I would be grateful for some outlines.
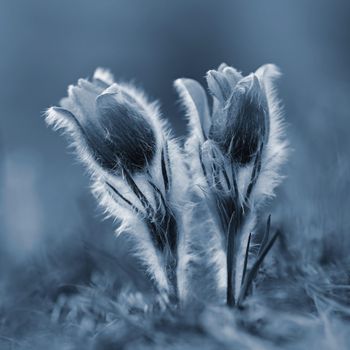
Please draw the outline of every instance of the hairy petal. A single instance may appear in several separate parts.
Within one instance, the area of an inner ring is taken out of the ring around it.
[[[218,140],[224,150],[234,162],[241,164],[246,164],[250,162],[257,151],[261,142],[266,142],[268,123],[268,107],[266,97],[260,85],[258,78],[254,75],[250,75],[239,82],[230,100],[227,110],[227,117],[226,124],[222,131],[224,139],[220,140],[221,135],[217,135]]]
[[[232,67],[228,66],[222,70],[222,71],[226,78],[231,88],[231,93],[238,82],[243,78],[242,74]]]
[[[135,105],[126,98],[122,92],[111,93],[107,92],[100,95],[96,98],[96,109],[100,127],[103,133],[104,151],[105,156],[101,158],[101,162],[102,166],[112,170],[116,167],[116,158],[127,167],[131,172],[144,169],[150,163],[151,163],[156,151],[156,142],[154,133],[143,111],[135,107]]]
[[[93,77],[93,81],[100,84],[103,84],[106,88],[114,83],[114,77],[112,73],[107,69],[99,67],[95,70]]]
[[[161,119],[157,104],[149,102],[141,91],[129,84],[115,84],[111,74],[107,70],[97,69],[91,81],[80,79],[76,86],[69,86],[68,97],[61,100],[61,107],[51,107],[46,114],[46,122],[56,130],[61,129],[68,135],[79,156],[91,173],[93,192],[107,215],[117,219],[120,224],[116,230],[117,234],[126,232],[133,241],[134,251],[145,266],[150,278],[155,282],[156,288],[165,296],[170,295],[183,294],[183,283],[176,280],[176,271],[178,267],[178,256],[184,256],[184,233],[187,229],[182,225],[181,209],[187,197],[187,174],[179,145],[172,137],[166,122]]]
[[[210,123],[210,119],[208,103],[207,98],[205,91],[201,85],[197,81],[190,79],[177,79],[174,84],[181,98],[182,102],[186,109],[187,114],[192,135],[196,135],[202,143],[207,137],[209,131]]]
[[[219,66],[218,70],[212,70],[208,71],[206,77],[209,89],[212,94],[221,104],[223,108],[230,97],[235,88],[236,84],[243,78],[242,74],[235,69],[223,63]]]
[[[218,100],[220,103],[224,104],[230,96],[231,92],[231,87],[224,73],[214,70],[209,70],[206,77],[209,89],[213,96],[215,96]]]
[[[277,96],[275,85],[275,80],[281,76],[279,68],[272,64],[267,64],[260,67],[255,73],[258,77],[265,92],[267,99],[269,114],[269,128],[268,141],[265,147],[262,156],[262,161],[261,172],[253,192],[253,198],[257,204],[274,195],[274,189],[279,185],[283,178],[281,174],[281,167],[287,160],[289,152],[289,145],[285,131],[285,124],[281,104]]]

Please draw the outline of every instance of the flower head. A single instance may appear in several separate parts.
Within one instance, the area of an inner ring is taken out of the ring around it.
[[[242,75],[231,67],[220,66],[218,71],[208,71],[207,78],[209,89],[214,98],[212,122],[209,133],[209,137],[219,145],[224,153],[233,161],[240,164],[246,164],[250,162],[258,150],[261,144],[265,142],[268,134],[268,106],[266,96],[258,77],[253,73],[243,78]]]
[[[68,96],[61,101],[61,107],[54,107],[49,110],[47,120],[49,124],[58,124],[55,126],[68,128],[77,143],[84,143],[84,151],[104,170],[111,172],[118,172],[121,166],[132,172],[136,172],[142,170],[151,162],[156,152],[156,138],[151,119],[142,105],[128,87],[114,83],[109,85],[108,80],[95,78],[91,81],[80,79],[76,86],[70,86],[68,90]]]

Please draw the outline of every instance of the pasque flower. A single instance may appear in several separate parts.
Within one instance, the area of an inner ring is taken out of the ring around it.
[[[269,121],[267,98],[258,77],[253,73],[244,78],[236,71],[231,67],[225,67],[225,65],[221,65],[218,71],[208,71],[207,78],[209,89],[216,100],[213,107],[213,112],[212,123],[209,132],[209,137],[212,139],[221,147],[222,151],[236,163],[245,164],[249,163],[258,150],[261,142],[265,142],[268,134],[268,119]]]
[[[66,122],[76,134],[74,138],[79,137],[85,146],[85,151],[103,170],[114,173],[118,173],[122,167],[133,173],[141,170],[151,163],[156,151],[156,137],[152,126],[152,122],[144,109],[131,93],[128,87],[114,83],[110,85],[97,79],[91,81],[80,79],[77,86],[69,86],[68,97],[61,100],[61,107],[52,107],[51,111],[61,114],[60,123]],[[48,123],[56,123],[58,119],[50,118],[50,109],[48,115]]]
[[[215,142],[226,156],[236,163],[244,165],[250,162],[259,148],[262,141],[266,143],[268,136],[269,114],[266,93],[261,80],[263,76],[253,73],[245,77],[232,67],[222,63],[217,70],[210,70],[206,75],[209,91],[213,97],[212,112],[209,112],[207,97],[203,88],[199,83],[191,79],[179,79],[174,83],[184,101],[190,115],[189,121],[193,134],[198,134],[198,130],[202,131],[200,137],[202,143],[208,139]]]
[[[222,247],[226,254],[226,263],[221,260],[219,250],[212,262],[219,265],[219,271],[226,271],[227,303],[232,306],[241,301],[248,287],[241,288],[244,282],[247,287],[251,280],[244,278],[249,258],[251,237],[254,233],[259,206],[267,198],[273,196],[274,189],[281,179],[279,170],[286,157],[287,144],[283,132],[283,125],[279,104],[274,93],[273,80],[280,74],[276,66],[268,64],[261,67],[255,72],[244,77],[241,73],[225,64],[221,64],[217,70],[209,70],[206,76],[209,91],[213,99],[210,109],[206,92],[199,83],[191,79],[178,79],[175,83],[187,111],[189,121],[190,135],[186,147],[190,160],[187,164],[191,170],[193,184],[210,209],[213,225],[220,236]]]
[[[177,208],[181,206],[183,194],[187,191],[183,179],[185,171],[177,142],[172,138],[165,122],[161,119],[157,104],[148,102],[143,93],[131,85],[115,83],[112,77],[108,72],[98,69],[92,80],[79,79],[77,85],[68,87],[68,97],[61,100],[59,107],[52,107],[47,111],[46,120],[48,124],[69,134],[80,158],[89,169],[92,175],[94,193],[108,214],[120,222],[116,233],[128,232],[134,243],[134,251],[144,264],[156,288],[166,294],[173,300],[178,298],[179,289],[177,279],[178,256],[181,249]],[[172,170],[176,160],[176,173]]]
[[[272,65],[261,66],[256,72],[244,77],[232,67],[222,64],[218,69],[209,71],[206,78],[213,103],[209,106],[206,91],[197,81],[189,79],[180,79],[175,82],[187,110],[190,132],[183,149],[172,136],[166,122],[162,120],[156,104],[148,102],[142,93],[131,85],[115,83],[111,75],[98,69],[92,80],[79,79],[77,85],[68,87],[68,96],[61,101],[59,107],[52,107],[47,112],[46,121],[56,129],[61,129],[70,135],[79,156],[91,171],[94,193],[108,214],[117,219],[121,223],[116,232],[128,232],[134,243],[134,250],[145,266],[157,290],[169,301],[176,302],[196,295],[195,289],[191,293],[190,269],[203,261],[214,273],[219,271],[217,280],[219,285],[226,279],[227,303],[232,306],[240,303],[248,291],[255,272],[274,240],[268,240],[268,232],[261,246],[261,254],[255,263],[256,267],[248,272],[250,244],[255,239],[254,234],[258,207],[265,198],[273,195],[273,190],[280,180],[279,168],[285,158],[286,148],[279,109],[273,92],[272,79],[278,75],[278,69]],[[197,224],[204,216],[208,242],[198,244],[198,239],[203,241],[203,226]]]

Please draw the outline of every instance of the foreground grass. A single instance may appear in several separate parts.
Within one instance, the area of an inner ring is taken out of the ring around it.
[[[307,261],[298,250],[286,250],[284,238],[277,243],[260,271],[252,292],[240,309],[229,309],[223,300],[213,303],[208,295],[208,302],[194,299],[189,304],[166,308],[161,298],[156,296],[142,272],[135,268],[135,262],[122,255],[123,245],[115,241],[107,234],[101,236],[107,239],[97,247],[93,242],[96,236],[92,235],[69,245],[62,243],[26,264],[14,267],[3,280],[1,291],[0,338],[1,349],[162,349],[282,349],[306,349],[316,346],[320,349],[346,349],[350,341],[349,317],[350,313],[349,259],[327,253],[331,259],[326,260],[319,254],[319,259]]]

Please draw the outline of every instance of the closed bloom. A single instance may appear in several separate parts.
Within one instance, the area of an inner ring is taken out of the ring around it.
[[[118,173],[122,166],[132,173],[143,170],[151,162],[156,152],[156,138],[152,126],[152,122],[145,109],[128,87],[99,79],[95,78],[91,82],[83,79],[79,79],[77,86],[70,86],[68,90],[68,96],[62,100],[60,107],[53,107],[48,111],[47,122],[67,129],[71,132],[73,139],[103,170],[114,173]]]
[[[108,215],[118,219],[120,223],[116,233],[128,232],[134,243],[134,251],[144,264],[157,289],[177,300],[179,290],[177,275],[178,251],[184,246],[179,238],[178,219],[179,215],[177,209],[182,204],[186,191],[186,171],[181,159],[181,153],[177,144],[170,134],[166,122],[162,120],[156,103],[149,103],[142,93],[131,85],[115,83],[111,75],[106,71],[97,69],[92,80],[79,79],[77,85],[68,87],[68,96],[60,101],[60,107],[51,107],[46,114],[47,123],[57,129],[61,129],[70,135],[79,157],[91,172],[93,182],[92,191]]]
[[[214,141],[225,155],[234,162],[244,165],[250,162],[259,149],[262,143],[266,145],[269,132],[269,108],[265,89],[262,81],[263,77],[257,72],[244,77],[241,73],[225,64],[221,64],[218,70],[210,70],[206,75],[209,91],[213,97],[212,112],[209,111],[207,97],[203,88],[199,83],[191,79],[178,79],[175,83],[189,114],[189,121],[192,133],[201,143],[208,139]]]
[[[245,295],[247,287],[241,288],[244,282],[246,287],[250,282],[246,277],[246,271],[249,261],[251,237],[254,233],[259,208],[266,198],[273,196],[275,188],[282,179],[279,172],[281,164],[286,160],[287,148],[280,105],[275,95],[273,81],[280,75],[277,66],[269,64],[262,66],[254,72],[245,77],[232,67],[223,64],[216,70],[209,70],[206,77],[209,91],[213,99],[212,108],[210,109],[205,91],[199,83],[190,79],[179,79],[174,83],[186,108],[189,121],[190,136],[186,144],[186,151],[190,158],[189,167],[194,175],[191,182],[198,187],[202,199],[208,203],[213,219],[214,232],[219,232],[220,244],[226,256],[225,261],[221,260],[220,248],[212,262],[222,273],[219,282],[226,278],[226,297],[228,305],[237,305]]]
[[[262,143],[266,143],[268,134],[268,124],[269,122],[267,98],[258,77],[253,73],[243,78],[241,74],[236,71],[231,67],[227,67],[223,64],[218,71],[208,71],[207,78],[209,89],[214,98],[212,122],[209,132],[209,137],[217,143],[225,154],[233,161],[243,165],[250,162],[259,149]]]

